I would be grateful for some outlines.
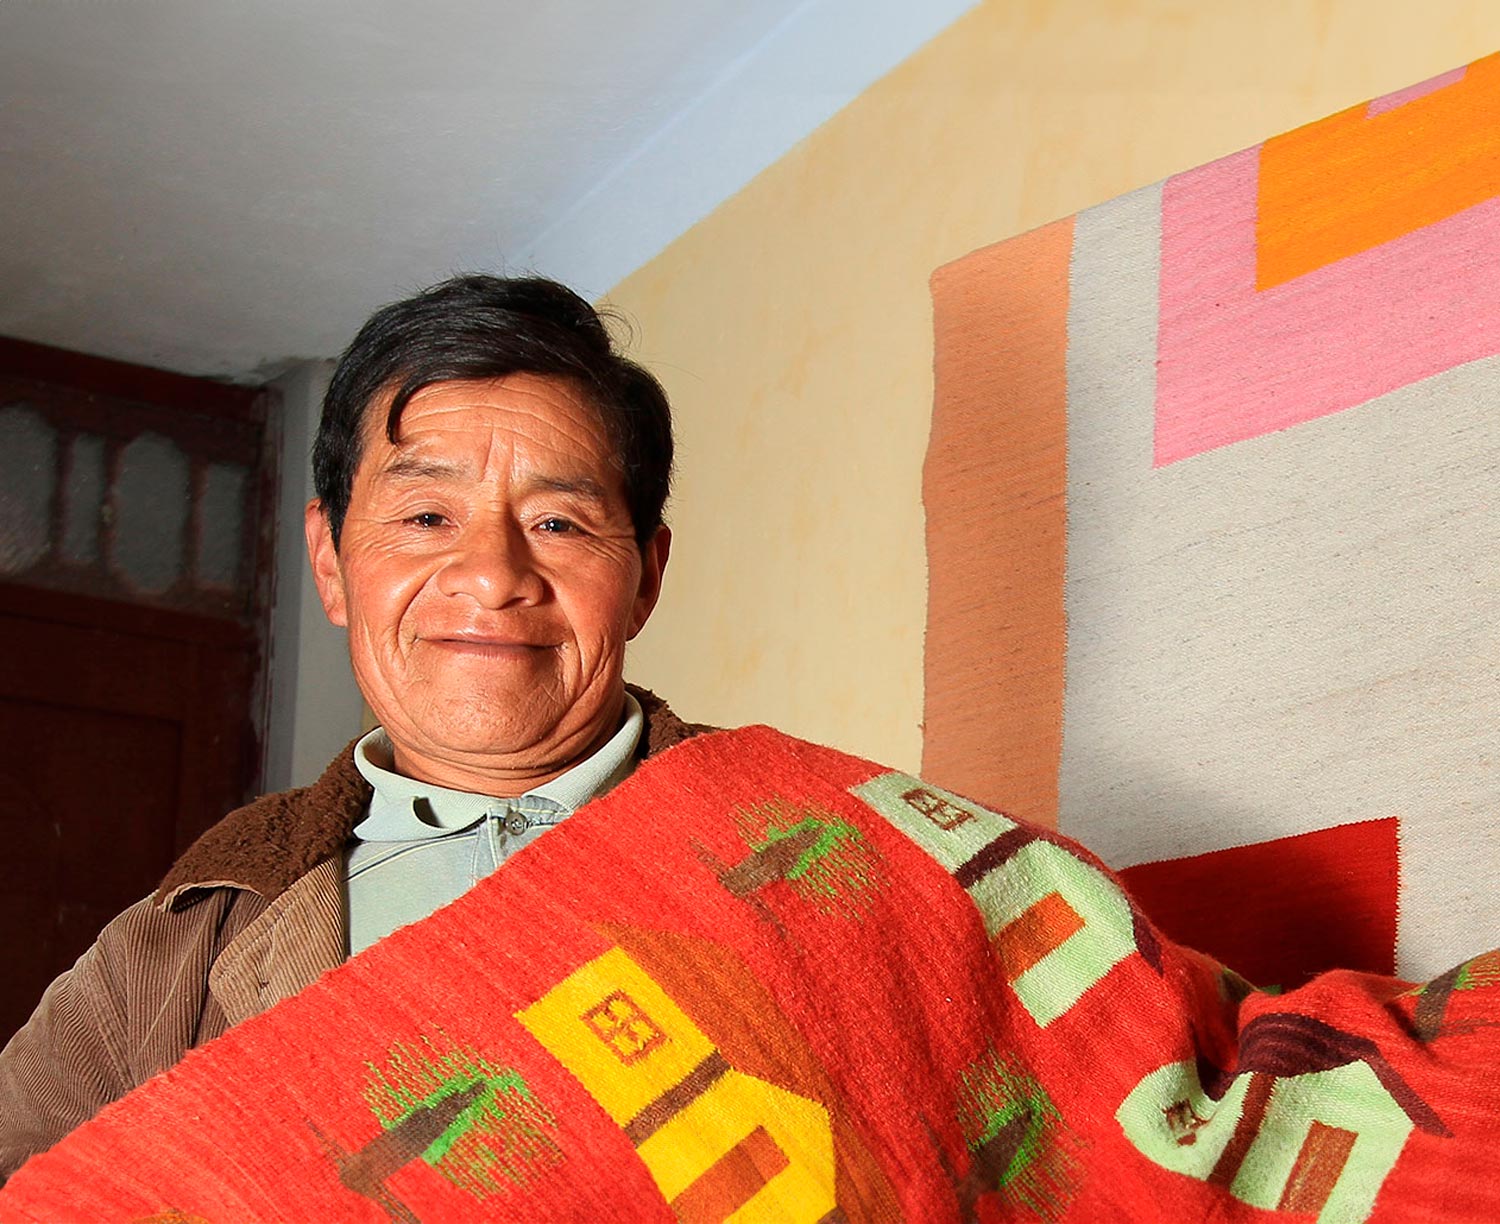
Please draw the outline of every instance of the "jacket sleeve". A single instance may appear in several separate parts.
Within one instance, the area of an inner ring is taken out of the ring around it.
[[[222,1030],[225,1022],[207,990],[207,974],[220,947],[233,893],[217,889],[176,910],[159,907],[150,897],[135,904],[111,921],[74,966],[50,985],[31,1018],[0,1052],[0,1185],[32,1154],[44,1150],[152,1074],[176,1062],[190,1047]]]

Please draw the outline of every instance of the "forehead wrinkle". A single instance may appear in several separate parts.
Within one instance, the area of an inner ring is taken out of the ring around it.
[[[411,485],[442,481],[467,480],[475,475],[472,462],[414,451],[396,454],[374,474],[375,481]],[[555,493],[579,498],[601,508],[609,506],[610,492],[602,482],[585,473],[554,474],[543,472],[534,472],[527,475],[515,489],[516,494]],[[492,453],[487,459],[484,470],[489,471],[495,457]]]
[[[574,497],[606,509],[615,501],[617,476],[625,466],[596,411],[570,385],[533,387],[524,379],[478,380],[467,387],[441,382],[416,393],[406,407],[396,440],[371,439],[378,446],[384,441],[384,461],[370,474],[376,482],[406,487],[428,483],[491,485],[496,493],[507,486],[511,497],[528,493],[553,493]],[[562,391],[559,403],[549,397]]]

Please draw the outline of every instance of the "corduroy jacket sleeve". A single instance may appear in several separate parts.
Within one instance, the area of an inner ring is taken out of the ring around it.
[[[210,987],[210,971],[226,948],[293,887],[343,845],[369,799],[369,788],[353,765],[351,746],[342,750],[314,786],[264,797],[226,817],[178,861],[155,896],[131,907],[109,924],[91,949],[48,989],[31,1020],[0,1053],[0,1184],[29,1156],[50,1146],[114,1100],[230,1027]],[[681,721],[654,693],[631,687],[647,718],[640,755],[654,755],[711,728]],[[284,946],[271,941],[260,981],[274,1000],[277,985],[307,972],[309,945],[294,938]]]
[[[72,968],[51,984],[31,1018],[0,1052],[0,1184],[30,1156],[48,1147],[155,1072],[175,1063],[187,1049],[222,1032],[227,1025],[206,987],[209,966],[225,942],[262,907],[238,889],[215,889],[198,894],[176,909],[164,907],[149,898],[130,907],[111,922]]]

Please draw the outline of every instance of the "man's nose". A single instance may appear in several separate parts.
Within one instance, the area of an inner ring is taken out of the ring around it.
[[[498,609],[514,604],[530,604],[541,600],[546,585],[538,570],[524,527],[512,521],[475,519],[464,526],[437,576],[438,589],[446,595],[467,595],[484,607]]]

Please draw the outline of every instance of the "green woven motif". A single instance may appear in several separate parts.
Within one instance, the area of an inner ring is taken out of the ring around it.
[[[1455,1020],[1447,1015],[1455,994],[1490,988],[1500,984],[1500,951],[1491,951],[1455,966],[1428,982],[1415,986],[1405,994],[1417,1000],[1412,1022],[1414,1033],[1419,1041],[1430,1042],[1441,1036],[1465,1033],[1486,1025],[1488,1021],[1473,1017]]]
[[[1013,1056],[989,1050],[962,1075],[958,1096],[959,1123],[972,1159],[970,1171],[958,1189],[969,1207],[983,1194],[996,1192],[1011,1210],[1019,1209],[1046,1220],[1059,1219],[1076,1190],[1079,1165],[1075,1155],[1082,1145],[1038,1081],[1023,1070]]]
[[[736,812],[737,822],[751,854],[720,877],[731,891],[743,896],[775,881],[785,881],[800,896],[826,911],[860,912],[869,893],[881,884],[880,858],[859,829],[830,810],[797,803],[777,797]]]
[[[1459,969],[1454,989],[1461,990],[1468,990],[1493,987],[1500,984],[1500,951],[1491,951],[1465,962]]]
[[[363,1095],[388,1135],[406,1130],[415,1136],[412,1153],[458,1187],[482,1199],[508,1186],[520,1187],[561,1159],[554,1116],[536,1098],[517,1070],[495,1066],[473,1052],[457,1049],[441,1051],[425,1035],[415,1044],[398,1044],[389,1051],[384,1066],[367,1063],[370,1076]]]

